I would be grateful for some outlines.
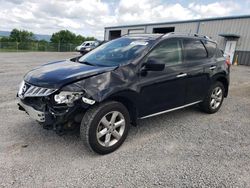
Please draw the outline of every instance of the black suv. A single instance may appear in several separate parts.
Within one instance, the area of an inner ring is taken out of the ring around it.
[[[167,34],[149,34],[127,35],[104,44],[83,56],[67,60],[50,63],[34,69],[26,74],[17,94],[19,109],[25,111],[34,119],[41,123],[44,127],[53,129],[60,133],[68,129],[76,129],[80,127],[80,135],[84,143],[92,150],[100,154],[106,154],[115,150],[124,142],[131,124],[136,125],[137,120],[154,116],[189,106],[197,104],[207,113],[214,113],[218,111],[228,93],[229,81],[229,68],[221,51],[215,42],[204,36],[171,33]]]

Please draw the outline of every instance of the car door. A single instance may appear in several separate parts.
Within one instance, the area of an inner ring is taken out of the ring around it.
[[[142,65],[139,84],[140,86],[140,103],[139,116],[144,116],[164,111],[173,108],[181,106],[184,104],[185,95],[186,79],[186,75],[184,71],[182,57],[182,45],[181,40],[177,38],[162,40],[146,57],[142,63],[150,63],[165,64],[164,70],[160,71],[143,71],[144,67]]]
[[[187,79],[187,91],[186,95],[185,104],[191,104],[189,103],[197,102],[203,100],[206,94],[210,84],[209,85],[210,81],[209,76],[206,72],[206,66],[211,66],[209,65],[213,62],[212,60],[209,56],[208,52],[205,47],[203,43],[200,39],[183,39],[184,53],[184,67],[186,67]]]

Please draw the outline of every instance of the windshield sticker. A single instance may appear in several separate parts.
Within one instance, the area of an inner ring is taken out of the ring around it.
[[[145,46],[149,43],[148,42],[142,41],[134,41],[129,44],[131,45],[140,45]]]

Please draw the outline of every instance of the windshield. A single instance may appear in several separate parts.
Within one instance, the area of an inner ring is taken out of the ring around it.
[[[143,50],[147,48],[152,42],[153,41],[148,39],[142,38],[129,38],[123,37],[109,42],[98,47],[94,50],[85,55],[79,59],[79,62],[85,62],[89,64],[103,66],[117,66],[121,64],[125,64],[132,60],[133,60],[140,56]]]

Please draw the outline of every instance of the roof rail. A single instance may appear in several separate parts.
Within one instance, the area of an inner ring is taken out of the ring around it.
[[[196,33],[191,33],[177,32],[169,32],[171,33],[167,33],[163,36],[168,36],[172,34],[180,35],[191,36],[203,38],[208,39],[209,39],[211,38],[205,35],[201,35]]]
[[[200,35],[196,33],[194,33],[195,38],[196,37],[199,37],[209,39],[211,38],[205,35]]]

